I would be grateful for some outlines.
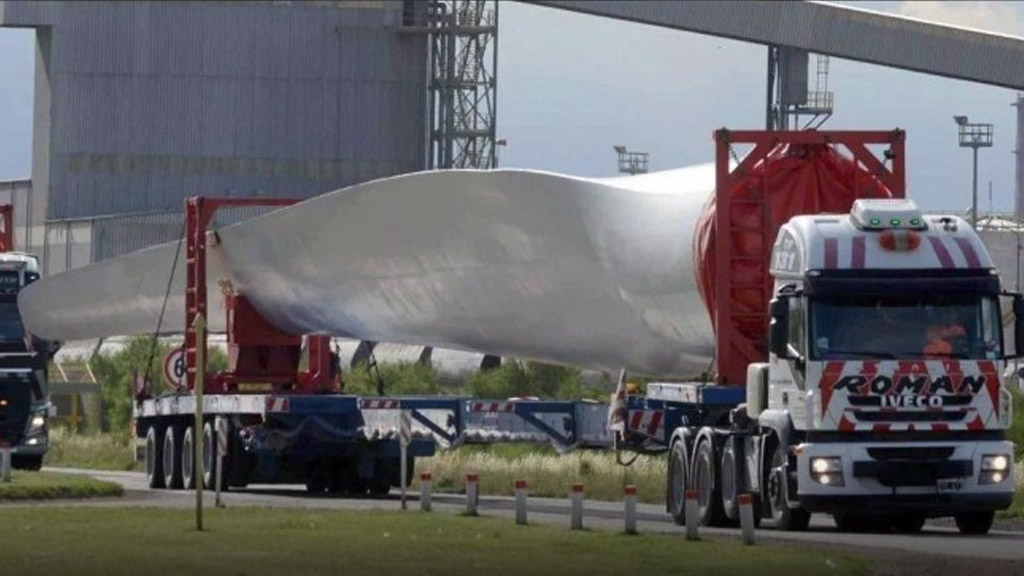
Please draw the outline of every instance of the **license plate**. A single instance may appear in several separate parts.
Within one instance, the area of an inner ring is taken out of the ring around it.
[[[961,490],[963,486],[963,482],[962,479],[939,479],[937,482],[937,488],[939,492],[957,492]]]

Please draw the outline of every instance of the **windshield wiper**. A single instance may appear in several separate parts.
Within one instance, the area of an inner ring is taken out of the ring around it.
[[[831,354],[838,354],[869,358],[892,359],[897,359],[894,354],[886,352],[861,350],[830,349],[823,351],[826,355]]]

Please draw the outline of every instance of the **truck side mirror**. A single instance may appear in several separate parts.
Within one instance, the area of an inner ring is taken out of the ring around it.
[[[1013,299],[1014,325],[1014,354],[1007,357],[1014,358],[1024,357],[1024,295],[1018,294],[1014,294]]]
[[[770,324],[769,343],[770,351],[778,357],[784,359],[789,357],[789,348],[788,344],[789,328],[789,297],[780,295],[771,301],[769,309],[770,315]]]

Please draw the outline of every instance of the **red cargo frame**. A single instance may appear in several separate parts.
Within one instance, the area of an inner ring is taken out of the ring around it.
[[[747,367],[750,363],[766,361],[764,341],[758,346],[740,332],[736,322],[750,319],[733,312],[730,305],[734,291],[750,290],[751,286],[743,286],[731,275],[733,254],[730,234],[738,228],[730,193],[750,171],[780,146],[843,146],[849,151],[853,159],[897,198],[905,198],[905,159],[904,152],[905,132],[900,129],[889,131],[733,131],[721,129],[714,132],[716,145],[715,250],[715,309],[712,316],[716,344],[717,384],[740,386],[745,385]],[[763,238],[761,255],[767,272],[771,252],[778,230],[766,225],[761,228]],[[729,162],[734,144],[755,144],[750,153],[731,172]],[[884,160],[879,160],[866,146],[879,144],[888,145]],[[854,170],[853,190],[859,191]],[[885,160],[892,160],[892,169],[886,167]],[[767,197],[766,190],[758,190],[762,198]],[[766,310],[760,313],[764,316],[767,331]]]
[[[241,384],[265,384],[275,391],[287,391],[295,393],[312,393],[336,391],[338,382],[331,368],[330,335],[308,335],[309,368],[303,372],[298,371],[302,337],[281,331],[268,322],[252,305],[244,295],[237,294],[230,285],[221,287],[225,300],[226,324],[229,352],[228,370],[208,378],[210,392],[238,392]],[[189,391],[194,390],[196,378],[196,349],[208,350],[205,335],[201,340],[193,326],[199,313],[208,319],[207,284],[207,232],[215,212],[223,207],[270,206],[284,207],[297,203],[297,199],[279,198],[236,198],[192,197],[186,199],[186,269],[185,334],[186,386]]]

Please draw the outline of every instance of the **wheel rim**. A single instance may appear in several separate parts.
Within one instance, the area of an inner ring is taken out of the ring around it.
[[[671,482],[670,488],[672,492],[672,502],[677,515],[684,510],[684,479],[682,461],[674,452],[672,457],[671,476],[670,478]]]
[[[721,467],[721,476],[720,481],[723,507],[727,513],[731,513],[736,499],[734,481],[735,472],[733,468],[733,455],[731,449],[727,449],[723,455]]]
[[[183,482],[186,487],[190,486],[193,474],[193,461],[194,456],[193,447],[193,440],[189,430],[186,430],[185,436],[182,445],[181,458],[182,456],[182,474]]]
[[[706,453],[702,449],[702,454],[698,461],[698,468],[696,476],[700,511],[702,518],[711,504],[711,489],[712,481],[710,475],[710,467],[706,457]]]
[[[156,469],[155,449],[156,445],[154,435],[151,430],[147,435],[146,448],[146,467],[147,477],[151,479],[155,477]]]
[[[165,433],[163,456],[164,473],[166,485],[171,488],[175,467],[173,430],[168,429]]]
[[[208,476],[210,481],[207,481],[206,484],[211,486],[214,472],[213,451],[212,446],[213,442],[212,433],[208,428],[204,430],[203,441],[203,454],[204,480],[206,482]]]

